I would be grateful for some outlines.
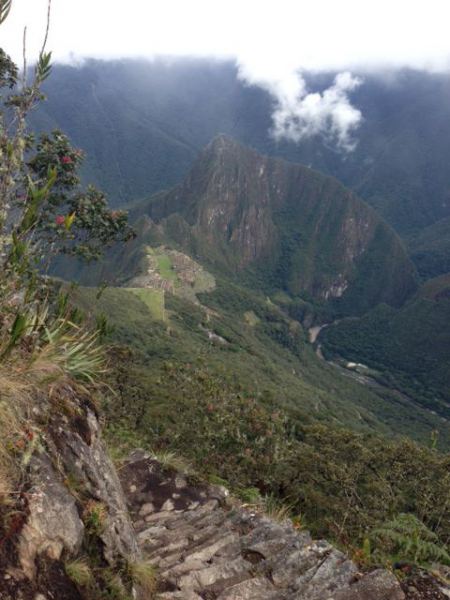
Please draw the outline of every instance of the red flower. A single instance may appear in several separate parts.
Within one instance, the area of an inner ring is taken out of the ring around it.
[[[61,163],[64,164],[71,164],[73,162],[71,157],[66,155],[61,158]]]
[[[65,222],[65,217],[62,215],[57,215],[55,219],[56,226],[57,225],[63,225]]]

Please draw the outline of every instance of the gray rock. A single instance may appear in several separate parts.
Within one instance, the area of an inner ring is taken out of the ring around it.
[[[145,517],[155,511],[155,508],[153,504],[151,503],[145,503],[141,508],[139,512],[139,515],[143,517]]]
[[[77,510],[74,498],[62,484],[60,476],[54,469],[47,455],[42,453],[33,457],[30,464],[31,476],[33,484],[29,496],[29,516],[21,532],[18,547],[20,565],[28,578],[33,579],[36,571],[35,560],[38,555],[44,553],[54,560],[59,560],[64,549],[70,556],[76,554],[82,543],[84,532],[84,527]]]
[[[128,512],[124,494],[115,468],[109,456],[101,439],[99,422],[93,412],[88,409],[86,415],[85,427],[86,431],[83,436],[72,428],[60,428],[52,433],[57,440],[57,454],[67,472],[73,473],[95,500],[104,504],[107,510],[105,523],[101,533],[101,537],[104,544],[104,556],[110,564],[114,564],[116,557],[126,557],[132,560],[137,560],[140,554],[134,530]]]
[[[405,596],[399,585],[397,580],[394,575],[385,570],[379,569],[366,575],[358,581],[351,585],[345,590],[341,590],[334,595],[334,600],[404,600]]]
[[[270,582],[265,578],[255,578],[237,584],[222,592],[216,600],[279,600],[279,596]]]

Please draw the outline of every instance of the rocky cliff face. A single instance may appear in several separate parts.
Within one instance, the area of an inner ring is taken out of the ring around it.
[[[140,553],[135,532],[128,514],[124,495],[115,469],[101,439],[100,427],[95,408],[88,395],[65,383],[57,388],[58,408],[47,414],[36,405],[33,419],[41,432],[40,441],[35,445],[28,464],[23,467],[22,479],[16,498],[0,506],[2,529],[0,539],[0,596],[1,600],[35,599],[75,599],[83,597],[66,572],[63,564],[80,556],[92,555],[93,560],[100,568],[114,570],[124,562],[134,563],[140,559]]]
[[[322,175],[306,167],[263,156],[225,136],[218,136],[203,152],[183,183],[167,193],[162,193],[137,209],[163,225],[174,239],[208,262],[236,273],[245,273],[249,268],[257,271],[271,286],[282,288],[295,295],[305,293],[324,301],[338,299],[340,303],[356,310],[363,310],[380,302],[398,305],[415,289],[414,270],[398,237],[374,211],[336,180]]]

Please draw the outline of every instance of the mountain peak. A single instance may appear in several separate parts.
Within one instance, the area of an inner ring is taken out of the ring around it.
[[[261,156],[253,149],[244,145],[229,135],[221,133],[213,138],[209,144],[204,149],[202,154],[217,156],[227,155],[230,159],[234,159],[245,154],[251,154],[261,158]]]
[[[158,223],[178,214],[178,243],[191,245],[195,254],[220,268],[238,272],[249,267],[259,272],[270,284],[296,295],[305,293],[322,301],[338,301],[348,306],[348,311],[363,311],[380,302],[397,305],[402,303],[414,288],[414,271],[397,236],[372,209],[336,180],[300,165],[261,155],[230,137],[222,134],[214,138],[200,155],[191,171],[182,184],[152,201],[148,212]],[[376,270],[368,268],[374,261],[379,266]],[[186,224],[180,228],[180,218]]]

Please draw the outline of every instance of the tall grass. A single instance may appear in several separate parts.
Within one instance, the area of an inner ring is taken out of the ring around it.
[[[4,499],[12,492],[14,485],[20,474],[14,456],[18,451],[24,453],[30,441],[31,432],[26,430],[26,424],[30,403],[30,388],[21,372],[13,372],[10,365],[0,365],[0,499]]]
[[[43,345],[34,353],[31,369],[35,372],[50,378],[63,374],[88,383],[93,383],[107,372],[107,365],[105,349],[99,342],[99,335],[97,331],[89,331],[66,319],[60,319],[50,327],[45,329]]]

